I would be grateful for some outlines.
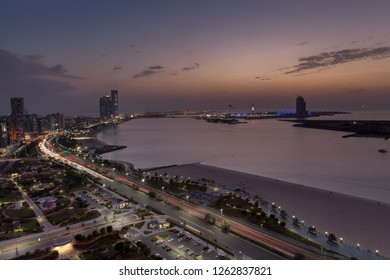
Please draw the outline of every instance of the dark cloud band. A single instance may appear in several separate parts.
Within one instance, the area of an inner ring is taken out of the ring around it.
[[[284,72],[284,74],[290,74],[297,73],[308,70],[318,69],[330,67],[337,65],[365,59],[382,59],[390,57],[390,47],[382,47],[378,48],[370,48],[348,49],[332,52],[326,52],[313,56],[299,58],[299,64],[292,66],[289,71]]]
[[[150,76],[156,75],[156,74],[164,72],[165,67],[163,66],[157,65],[155,66],[151,66],[149,67],[145,70],[134,75],[133,78],[138,78]]]

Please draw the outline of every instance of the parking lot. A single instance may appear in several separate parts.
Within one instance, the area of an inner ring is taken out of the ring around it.
[[[95,189],[88,191],[84,190],[86,191],[79,192],[75,195],[78,195],[85,200],[90,204],[91,208],[96,207],[105,207],[115,209],[117,205],[118,205],[123,202],[123,200],[119,198],[113,196],[110,192],[105,190],[102,188],[95,188]]]
[[[156,234],[148,237],[148,240],[144,240],[147,242],[153,253],[157,254],[163,258],[168,259],[197,259],[214,260],[223,258],[227,254],[219,249],[218,249],[188,232],[186,231],[179,231],[175,229],[171,229],[162,233]]]

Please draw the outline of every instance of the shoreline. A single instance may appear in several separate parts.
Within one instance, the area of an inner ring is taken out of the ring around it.
[[[109,124],[109,125],[102,127],[99,128],[85,135],[80,137],[82,139],[73,138],[75,139],[83,146],[87,148],[89,151],[95,149],[95,153],[100,155],[106,153],[112,152],[126,148],[127,148],[127,146],[115,145],[111,145],[103,141],[98,138],[98,134],[99,134],[105,130],[110,129],[120,124]]]
[[[380,250],[381,254],[390,256],[390,218],[390,204],[330,191],[323,190],[266,177],[241,172],[197,163],[163,168],[153,170],[161,174],[165,172],[171,175],[189,177],[195,181],[205,178],[214,181],[216,185],[234,185],[243,189],[253,195],[257,195],[265,201],[272,202],[286,210],[290,216],[294,215],[305,222],[309,226],[313,225],[321,232],[333,232],[338,237],[342,237],[344,241],[352,245],[359,243],[363,249]]]
[[[154,166],[141,169],[152,170],[161,174],[165,172],[173,176],[177,175],[191,178],[191,180],[198,180],[205,178],[214,181],[216,185],[234,185],[243,189],[252,195],[257,195],[262,199],[269,202],[273,202],[287,211],[290,216],[294,215],[309,225],[314,225],[320,232],[333,232],[338,238],[342,237],[346,243],[353,245],[359,243],[363,251],[369,249],[373,251],[378,249],[382,255],[390,256],[390,220],[390,204],[360,197],[321,189],[262,176],[198,163],[192,164],[181,164],[170,166]],[[95,133],[96,140],[105,143],[97,137],[100,132],[111,127],[107,127]]]

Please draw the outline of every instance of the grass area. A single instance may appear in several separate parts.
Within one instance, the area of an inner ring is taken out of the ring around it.
[[[0,203],[11,203],[21,199],[21,196],[17,187],[11,182],[5,182],[0,185]]]
[[[21,195],[20,197],[19,193],[12,193],[10,194],[5,195],[1,197],[0,198],[0,204],[5,203],[10,203],[15,202],[20,199],[21,199]]]
[[[42,250],[38,249],[36,250],[32,253],[28,251],[27,253],[22,256],[19,257],[14,259],[15,260],[54,260],[58,258],[59,254],[57,250],[50,250],[48,247],[46,250]]]
[[[117,233],[113,235],[104,236],[100,238],[95,242],[91,246],[88,251],[84,252],[80,254],[80,258],[86,260],[91,260],[114,259],[148,259],[147,250],[144,250],[133,244],[129,241],[125,239],[121,239]]]
[[[64,212],[66,213],[61,213],[53,215],[47,217],[51,224],[52,223],[53,225],[57,225],[65,221],[70,218],[71,214]]]
[[[73,215],[69,217],[70,218],[65,221],[61,222],[60,226],[64,226],[81,222],[90,220],[95,219],[101,216],[100,212],[96,210],[92,210],[92,211],[84,213],[82,213],[78,215]]]
[[[15,219],[26,218],[30,218],[35,217],[35,213],[34,212],[31,208],[27,207],[29,208],[25,207],[27,208],[15,209],[11,210],[7,210],[6,213],[9,217]]]
[[[14,232],[2,234],[0,236],[0,241],[8,240],[21,237],[29,234],[27,233],[29,232],[17,231],[19,232]]]
[[[159,234],[159,238],[160,237],[164,239],[168,237],[168,235],[164,233],[160,233],[162,234]]]
[[[81,209],[79,208],[70,213],[71,212],[64,211],[48,216],[47,217],[50,222],[55,225],[65,226],[97,218],[101,215],[97,210],[93,210],[88,212],[84,212],[86,211],[85,209]]]
[[[141,227],[146,223],[144,222],[141,222],[137,223],[133,226],[139,229],[143,228]]]
[[[33,233],[41,232],[43,231],[40,225],[36,219],[32,219],[27,222],[22,224],[21,228],[26,232]]]
[[[31,219],[27,221],[23,221],[20,226],[20,230],[15,231],[1,234],[0,237],[0,241],[12,239],[21,237],[29,234],[41,232],[43,231],[36,219]]]

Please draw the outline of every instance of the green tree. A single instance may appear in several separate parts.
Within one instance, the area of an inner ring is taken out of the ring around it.
[[[334,243],[338,242],[337,241],[337,238],[335,234],[334,233],[330,233],[328,236],[328,241]]]
[[[222,224],[221,229],[224,231],[229,231],[230,227],[230,224],[227,223],[225,219]]]
[[[122,251],[125,245],[124,242],[120,241],[121,242],[117,242],[114,246],[114,249],[119,252]]]
[[[215,217],[208,213],[206,213],[204,219],[205,221],[210,223],[215,224]]]
[[[75,235],[75,240],[78,241],[82,241],[86,238],[82,235],[80,234],[76,234],[78,235]]]

